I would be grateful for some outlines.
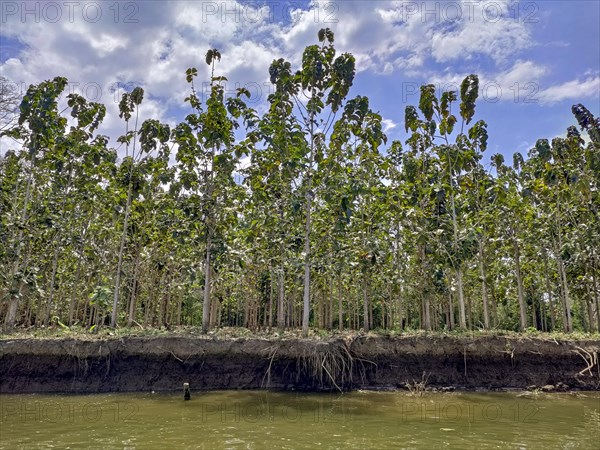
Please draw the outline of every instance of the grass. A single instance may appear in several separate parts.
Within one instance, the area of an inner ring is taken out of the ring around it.
[[[168,337],[172,336],[227,340],[251,338],[275,340],[280,339],[301,339],[301,330],[297,329],[280,332],[276,330],[270,331],[252,331],[248,329],[239,327],[226,327],[213,330],[206,334],[202,334],[199,327],[191,326],[183,326],[168,330],[164,328],[141,328],[137,327],[112,329],[107,327],[92,331],[78,326],[69,327],[56,325],[49,327],[23,329],[18,328],[10,333],[0,332],[0,340],[15,339],[56,339],[73,338],[85,340],[110,339],[118,339],[126,337]],[[382,337],[427,337],[432,338],[453,337],[457,338],[502,337],[507,337],[515,339],[524,339],[533,338],[547,340],[563,340],[600,339],[600,333],[585,333],[577,331],[569,334],[561,332],[541,332],[530,330],[522,333],[503,330],[474,330],[470,331],[460,330],[427,332],[423,330],[387,330],[379,329],[373,330],[366,334],[362,331],[350,330],[340,331],[321,330],[311,329],[309,333],[309,339],[315,340],[342,339],[349,339],[359,336]]]

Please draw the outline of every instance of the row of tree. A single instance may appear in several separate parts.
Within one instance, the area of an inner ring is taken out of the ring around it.
[[[526,159],[517,152],[509,165],[500,154],[492,156],[492,174],[480,162],[487,145],[486,122],[474,120],[479,78],[468,75],[458,92],[443,92],[438,99],[433,85],[422,86],[419,106],[405,108],[406,142],[387,142],[380,116],[363,96],[347,98],[355,75],[355,59],[349,54],[336,55],[333,32],[326,28],[318,33],[319,44],[306,47],[299,71],[284,59],[275,60],[268,71],[275,89],[268,99],[269,109],[261,116],[246,104],[247,89],[227,99],[215,66],[222,56],[213,48],[205,57],[211,69],[210,94],[203,104],[195,88],[196,68],[187,69],[189,116],[172,128],[153,119],[138,123],[144,92],[140,87],[123,95],[119,108],[125,131],[115,150],[97,130],[105,115],[105,107],[75,94],[67,95],[70,118],[59,112],[59,100],[68,83],[63,77],[30,86],[20,105],[18,120],[1,133],[20,144],[0,158],[0,312],[5,327],[77,324],[87,327],[201,325],[203,332],[214,326],[301,328],[305,336],[309,329],[484,329],[600,330],[600,121],[580,104],[572,108],[579,127],[570,126],[565,137],[539,140]]]

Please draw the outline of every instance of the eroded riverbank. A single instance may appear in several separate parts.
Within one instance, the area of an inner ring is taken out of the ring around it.
[[[0,393],[76,393],[162,391],[180,390],[183,382],[188,382],[193,390],[252,389],[298,390],[403,389],[484,389],[491,390],[539,388],[545,390],[600,390],[600,339],[561,340],[530,337],[498,336],[455,337],[449,336],[357,336],[325,340],[290,338],[254,338],[220,339],[208,337],[163,336],[159,337],[131,337],[90,340],[68,338],[54,339],[5,339],[0,341]]]

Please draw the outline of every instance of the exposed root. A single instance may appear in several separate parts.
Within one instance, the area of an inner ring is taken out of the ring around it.
[[[417,396],[422,397],[424,393],[427,389],[427,385],[429,374],[423,372],[422,377],[420,383],[413,379],[413,383],[408,382],[408,379],[405,383],[406,387],[412,395],[416,395]]]
[[[375,363],[355,357],[350,351],[348,344],[343,340],[324,342],[312,342],[308,341],[297,343],[295,348],[296,352],[295,363],[296,381],[306,380],[313,388],[322,389],[334,389],[342,392],[352,386],[353,374],[358,371],[364,380],[364,363]],[[274,364],[281,350],[281,344],[267,348],[266,357],[269,361],[268,366],[263,376],[261,387],[269,388]],[[354,364],[356,360],[360,363],[358,367]]]
[[[183,363],[185,362],[185,361],[173,353],[174,352],[169,350],[169,353],[177,360]],[[157,348],[164,351],[164,348],[157,346]],[[187,359],[186,357],[186,362],[189,357],[189,355]]]
[[[265,387],[264,384],[265,378],[267,378],[266,388],[269,388],[271,379],[271,370],[273,362],[279,348],[278,346],[275,346],[270,353],[269,360],[269,365],[263,377],[261,384],[261,388]]]
[[[354,359],[348,350],[345,342],[338,341],[313,345],[309,345],[304,351],[303,355],[298,360],[298,369],[297,377],[299,378],[301,374],[308,375],[320,387],[334,387],[341,392],[343,392],[343,387],[351,386],[354,367]]]
[[[592,370],[595,367],[597,367],[598,375],[599,380],[600,378],[600,365],[598,359],[598,352],[595,351],[589,352],[581,347],[577,346],[574,352],[578,354],[584,361],[587,367],[582,370],[578,373],[578,376],[583,376],[587,372],[589,372],[589,376],[592,377],[594,376]]]

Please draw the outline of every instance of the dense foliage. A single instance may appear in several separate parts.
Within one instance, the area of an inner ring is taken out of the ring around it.
[[[62,77],[31,86],[22,100],[18,120],[2,131],[22,147],[7,151],[0,160],[0,312],[5,327],[78,324],[92,329],[102,326],[156,326],[201,325],[203,330],[221,326],[298,328],[341,329],[484,329],[600,330],[600,122],[582,104],[572,107],[577,125],[569,127],[564,138],[540,139],[525,157],[517,153],[509,165],[501,155],[493,155],[491,174],[481,163],[487,142],[486,122],[475,119],[478,77],[470,74],[457,92],[444,92],[438,97],[433,85],[422,86],[419,105],[405,108],[406,141],[388,143],[379,116],[364,96],[347,98],[356,72],[352,54],[336,55],[331,30],[320,31],[317,44],[306,48],[298,71],[282,58],[272,63],[269,73],[274,88],[262,117],[245,103],[246,89],[227,99],[215,69],[222,54],[212,48],[205,58],[212,71],[209,98],[203,105],[194,86],[197,68],[187,69],[189,115],[173,128],[154,119],[139,123],[138,112],[145,93],[140,87],[124,95],[119,105],[124,131],[115,150],[97,130],[105,115],[105,107],[75,94],[67,95],[70,118],[58,111],[59,99],[68,82]],[[241,169],[242,157],[250,161]]]

